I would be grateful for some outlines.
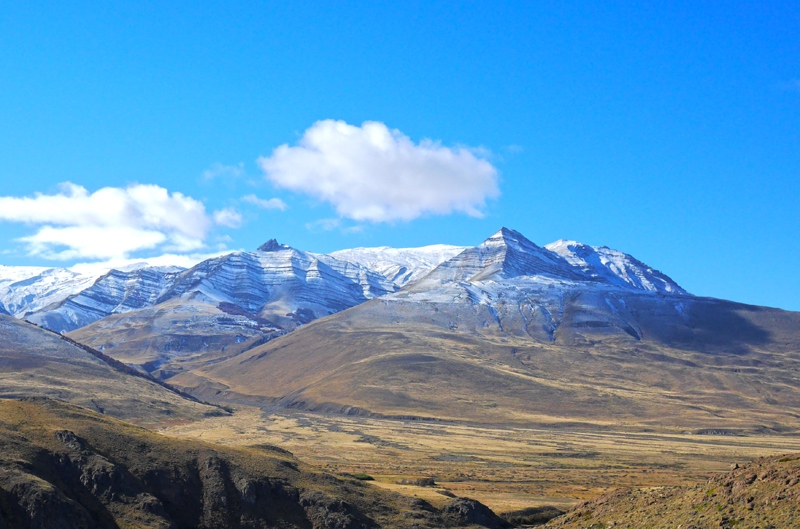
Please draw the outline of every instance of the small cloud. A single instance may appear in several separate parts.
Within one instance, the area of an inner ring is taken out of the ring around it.
[[[250,194],[242,197],[242,201],[259,207],[265,209],[276,209],[284,211],[288,208],[288,205],[282,200],[278,198],[262,199],[253,194]]]
[[[508,145],[506,149],[511,153],[515,154],[524,152],[524,147],[520,145],[514,144],[510,144],[512,145]]]
[[[333,205],[338,215],[359,221],[384,222],[414,219],[427,214],[447,214],[458,212],[481,218],[486,199],[499,197],[498,170],[486,159],[488,150],[461,147],[449,148],[430,140],[415,143],[398,130],[391,130],[381,122],[365,122],[359,128],[341,121],[325,120],[316,123],[306,130],[296,146],[283,145],[276,148],[270,156],[257,159],[267,180],[278,187],[306,194]]]
[[[222,178],[233,179],[239,178],[245,174],[244,167],[244,163],[242,162],[236,165],[224,165],[220,163],[214,163],[202,173],[203,180],[210,181],[222,177]]]
[[[214,222],[219,225],[231,228],[239,228],[242,224],[243,220],[242,215],[233,208],[225,208],[214,212],[213,215]]]
[[[331,231],[337,229],[341,224],[340,219],[331,218],[327,219],[322,219],[312,222],[305,224],[306,229],[310,231]]]
[[[352,234],[364,232],[364,228],[362,225],[344,226],[340,218],[327,218],[304,224],[307,230],[314,232],[318,232],[322,231],[327,232],[337,230],[344,234]]]

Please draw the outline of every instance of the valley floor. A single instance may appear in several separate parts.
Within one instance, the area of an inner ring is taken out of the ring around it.
[[[696,484],[739,463],[763,456],[800,451],[800,439],[796,436],[761,435],[746,436],[655,433],[571,429],[566,427],[530,428],[507,428],[439,422],[407,421],[317,414],[281,409],[267,410],[240,406],[232,416],[207,418],[199,422],[166,428],[161,433],[231,445],[274,444],[291,451],[299,458],[334,473],[365,474],[373,477],[375,485],[423,498],[438,506],[446,504],[449,494],[477,499],[500,513],[541,505],[552,505],[562,509],[620,487],[647,487]],[[421,478],[434,478],[435,486],[421,486]]]

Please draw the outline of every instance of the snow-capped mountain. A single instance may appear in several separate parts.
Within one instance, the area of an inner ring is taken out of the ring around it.
[[[603,288],[614,287],[654,293],[684,295],[689,294],[665,274],[653,269],[629,255],[606,247],[594,247],[573,241],[560,240],[543,247],[538,246],[516,231],[503,228],[477,246],[470,248],[443,262],[417,282],[409,287],[410,292],[419,292],[433,289],[440,285],[469,283],[473,284],[489,282],[510,284],[520,281],[533,281],[545,284],[583,284],[585,288]]]
[[[643,290],[666,294],[687,294],[687,292],[665,274],[653,269],[629,255],[609,248],[605,246],[595,247],[587,245],[575,241],[559,240],[545,246],[546,249],[563,257],[574,267],[580,268],[583,272],[595,277],[623,287],[627,286]]]
[[[135,267],[128,271],[112,270],[94,281],[92,285],[58,302],[26,316],[29,321],[58,332],[65,332],[79,328],[112,314],[131,311],[154,305],[163,294],[174,282],[181,270],[175,267]]]
[[[328,255],[305,252],[271,240],[252,252],[235,252],[206,260],[187,270],[174,267],[152,267],[142,263],[106,273],[83,274],[60,268],[0,267],[0,309],[62,333],[81,328],[110,315],[142,310],[171,301],[172,312],[178,299],[223,311],[208,321],[235,315],[254,329],[292,328],[381,296],[396,300],[477,304],[498,315],[513,305],[522,317],[539,321],[551,335],[566,295],[589,297],[590,292],[596,299],[588,304],[613,319],[625,312],[623,298],[629,293],[687,296],[687,292],[668,277],[623,252],[561,240],[541,248],[514,230],[503,228],[479,245],[471,248],[437,245],[415,248],[358,248],[338,251]]]
[[[585,275],[560,256],[533,243],[518,232],[503,228],[479,245],[466,250],[439,265],[422,279],[419,285],[413,285],[412,289],[418,289],[449,282],[473,282],[494,279],[499,280],[525,276],[542,276],[572,280],[586,279]]]
[[[257,314],[277,321],[288,319],[301,323],[351,307],[369,299],[395,291],[394,285],[381,275],[360,265],[329,256],[301,251],[271,240],[254,252],[236,252],[205,261],[177,276],[173,285],[159,298],[158,303],[175,297],[200,296],[214,303],[231,303],[252,314]]]
[[[39,272],[39,276],[49,277],[58,274],[65,279],[63,291],[57,291],[57,280],[46,305],[32,297],[34,309],[19,313],[31,321],[56,331],[67,332],[87,325],[109,315],[133,311],[153,306],[174,298],[198,298],[216,306],[222,303],[230,304],[249,314],[264,316],[291,327],[350,307],[377,296],[383,295],[398,289],[391,281],[361,265],[329,256],[300,251],[270,240],[254,252],[235,252],[204,261],[187,270],[171,267],[132,266],[127,271],[113,270],[96,279],[91,277],[80,283],[74,278],[84,278],[64,269],[32,270],[27,273]],[[17,271],[17,276],[25,275],[25,271]],[[19,282],[12,285],[19,291]]]
[[[103,272],[81,274],[68,269],[21,266],[0,266],[0,304],[9,313],[17,317],[22,317],[64,300],[68,297],[89,287]]]
[[[207,260],[168,279],[169,286],[145,299],[150,306],[114,314],[76,330],[71,336],[128,363],[139,365],[151,372],[174,373],[202,357],[219,359],[264,342],[318,318],[338,312],[395,290],[395,286],[384,277],[362,266],[330,257],[297,250],[272,240],[253,252],[236,252]]]
[[[451,328],[465,327],[479,333],[493,333],[553,341],[566,318],[570,332],[583,328],[598,332],[623,333],[639,339],[643,333],[632,308],[636,306],[682,318],[685,299],[692,297],[671,279],[628,255],[613,250],[560,241],[546,247],[539,247],[514,230],[503,228],[476,247],[468,249],[438,266],[428,274],[399,292],[384,297],[387,303],[396,303],[399,310],[414,321],[435,322]]]
[[[358,248],[335,251],[328,255],[337,259],[357,264],[380,274],[400,288],[422,277],[441,263],[457,255],[466,249],[466,247],[438,244],[415,248],[394,248],[386,246],[369,248]]]

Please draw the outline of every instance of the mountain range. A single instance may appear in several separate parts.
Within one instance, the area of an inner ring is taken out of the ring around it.
[[[0,266],[0,310],[59,332],[67,332],[83,327],[112,314],[120,314],[152,307],[176,298],[189,299],[199,298],[210,304],[229,304],[246,313],[268,319],[281,328],[289,328],[399,290],[438,270],[426,280],[475,281],[481,277],[469,276],[470,270],[493,274],[493,266],[500,266],[504,280],[519,277],[547,277],[612,285],[654,292],[686,294],[674,281],[624,253],[562,240],[540,248],[516,232],[504,228],[476,248],[441,245],[401,249],[385,247],[342,250],[326,255],[300,251],[271,240],[252,252],[236,252],[204,261],[187,270],[176,267],[152,267],[144,263],[127,269],[81,274],[68,269]],[[449,277],[448,270],[459,270]]]
[[[301,251],[271,240],[252,252],[237,252],[204,261],[188,270],[172,267],[153,267],[143,263],[121,270],[110,270],[104,273],[80,274],[71,270],[30,267],[0,267],[0,310],[57,332],[77,331],[75,337],[124,361],[154,372],[169,362],[181,365],[164,367],[166,375],[183,369],[200,356],[235,353],[266,341],[319,318],[413,286],[435,269],[439,275],[448,273],[439,265],[459,258],[462,266],[481,257],[474,254],[498,244],[508,250],[503,267],[503,278],[531,275],[658,292],[686,293],[672,281],[633,258],[613,250],[560,241],[542,249],[511,230],[503,229],[481,246],[472,248],[443,245],[401,249],[385,247],[343,250],[324,255]]]
[[[9,312],[58,332],[208,400],[270,403],[302,408],[390,416],[430,417],[488,422],[541,422],[658,424],[691,429],[793,429],[800,424],[787,410],[800,404],[800,389],[794,374],[800,367],[795,354],[800,344],[800,314],[691,295],[665,274],[620,251],[563,240],[540,247],[514,230],[503,228],[476,247],[433,246],[407,249],[360,248],[324,255],[301,251],[271,240],[252,252],[236,252],[199,263],[188,270],[142,267],[125,271],[112,270],[87,285],[69,274],[60,301],[51,279],[57,272],[40,270],[31,279],[7,267],[0,300]]]

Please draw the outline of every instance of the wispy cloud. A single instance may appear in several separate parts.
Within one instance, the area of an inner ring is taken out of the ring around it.
[[[277,198],[262,199],[253,194],[250,194],[242,197],[242,201],[259,207],[265,209],[276,209],[284,212],[289,206],[282,200]]]
[[[341,219],[335,218],[326,218],[304,224],[307,230],[314,232],[324,232],[337,230],[344,234],[349,234],[360,233],[364,231],[364,227],[361,225],[357,225],[345,226]]]
[[[336,229],[341,226],[341,220],[336,218],[330,218],[326,219],[321,219],[316,221],[310,222],[305,224],[306,229],[313,231],[331,231]]]
[[[381,122],[365,122],[360,128],[341,121],[325,120],[316,123],[306,130],[296,146],[283,145],[275,149],[271,156],[259,158],[258,162],[269,182],[278,187],[306,194],[331,204],[339,215],[359,221],[384,222],[414,219],[426,214],[445,214],[460,212],[480,218],[487,199],[499,197],[498,172],[486,158],[487,151],[463,147],[449,148],[428,139],[416,144],[398,130],[391,130]]]
[[[155,185],[136,184],[123,188],[106,187],[91,193],[84,187],[67,182],[60,185],[59,193],[48,195],[37,193],[31,197],[0,196],[0,221],[21,223],[36,227],[35,233],[18,239],[26,245],[29,254],[57,260],[88,259],[125,259],[132,253],[143,250],[157,250],[182,253],[196,251],[204,247],[204,241],[215,223],[221,220],[231,224],[235,216],[230,213],[208,215],[202,202],[178,192],[171,193],[165,188]]]
[[[245,176],[244,163],[240,162],[239,164],[233,165],[224,165],[220,163],[214,163],[202,173],[202,178],[207,181],[213,180],[217,178],[222,178],[233,179]]]

